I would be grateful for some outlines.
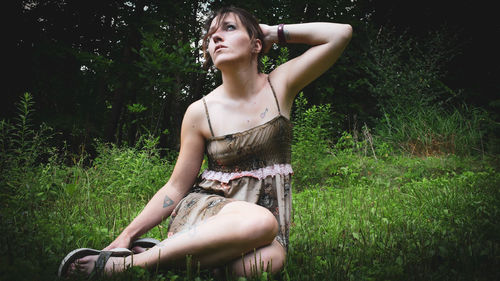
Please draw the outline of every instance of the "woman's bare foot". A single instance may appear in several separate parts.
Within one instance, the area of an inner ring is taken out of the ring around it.
[[[77,274],[90,275],[94,270],[97,261],[99,256],[97,255],[90,255],[85,257],[75,260],[75,262],[71,264],[68,270],[69,275],[73,274]],[[127,268],[128,260],[126,260],[130,257],[109,257],[104,266],[103,270],[103,274],[109,275],[113,273],[119,272],[123,272]]]
[[[139,247],[141,246],[136,246],[131,249],[134,254],[142,253],[146,251],[146,250],[150,248]]]

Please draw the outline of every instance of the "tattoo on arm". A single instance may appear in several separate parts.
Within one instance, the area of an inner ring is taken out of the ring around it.
[[[260,114],[261,119],[263,119],[265,116],[268,110],[268,108],[266,108],[265,111]]]
[[[163,208],[169,207],[170,206],[174,204],[174,201],[167,196],[165,196],[163,204]]]

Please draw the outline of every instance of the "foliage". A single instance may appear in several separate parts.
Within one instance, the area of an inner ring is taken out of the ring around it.
[[[418,155],[451,154],[485,154],[485,136],[490,135],[495,123],[484,109],[466,105],[463,101],[463,91],[454,91],[442,82],[446,73],[444,67],[451,60],[456,53],[456,39],[444,30],[433,31],[427,35],[426,40],[417,41],[405,35],[397,35],[392,31],[381,28],[378,32],[376,37],[370,41],[370,56],[369,63],[366,68],[368,76],[367,82],[371,93],[377,100],[377,105],[383,115],[376,120],[376,134],[382,142],[387,143],[407,153]]]
[[[272,72],[275,68],[289,60],[289,49],[286,47],[275,48],[275,49],[279,49],[279,54],[277,58],[276,59],[272,59],[272,58],[266,55],[264,55],[261,59],[260,63],[262,72],[264,73],[268,73]]]
[[[0,181],[7,180],[19,172],[20,174],[28,172],[29,168],[36,164],[41,157],[45,156],[48,142],[53,137],[52,128],[43,123],[36,129],[33,124],[34,102],[31,93],[25,93],[20,99],[16,106],[18,113],[13,123],[4,119],[0,121]],[[12,176],[7,173],[14,171]]]
[[[154,148],[158,139],[142,140],[139,148],[119,148],[98,143],[99,157],[88,167],[83,165],[83,156],[73,166],[67,166],[59,162],[55,154],[48,163],[30,168],[30,174],[20,174],[18,182],[7,181],[7,185],[17,192],[2,193],[1,221],[0,225],[4,233],[1,239],[2,250],[6,253],[5,260],[1,260],[0,267],[6,279],[13,280],[29,280],[35,276],[40,280],[53,279],[59,262],[64,253],[78,247],[102,248],[121,232],[126,225],[137,215],[157,189],[164,184],[172,170],[173,166],[168,162],[159,158],[159,152]],[[160,238],[167,236],[161,226],[151,231],[151,235]],[[19,268],[26,268],[23,272],[19,272]]]
[[[141,102],[149,105],[150,111],[145,108],[142,119],[138,116],[133,120],[140,124],[145,130],[138,135],[148,132],[158,135],[159,128],[158,123],[162,118],[160,117],[165,109],[166,103],[173,103],[178,101],[191,99],[190,94],[187,90],[189,87],[185,80],[188,75],[194,73],[201,73],[201,66],[197,63],[193,54],[196,51],[191,46],[194,42],[188,42],[184,43],[179,40],[176,45],[166,46],[163,38],[165,34],[147,33],[143,33],[142,47],[137,51],[141,59],[135,63],[141,71],[138,75],[144,81],[143,90],[149,94],[141,97]],[[181,112],[175,112],[174,113],[181,114]]]
[[[498,186],[500,179],[497,172],[490,167],[472,168],[468,165],[463,171],[463,159],[449,158],[432,158],[424,159],[400,157],[393,157],[384,162],[366,158],[356,159],[347,166],[363,166],[359,170],[350,172],[357,181],[343,181],[341,188],[327,185],[304,191],[294,197],[294,227],[291,238],[292,243],[289,258],[288,274],[298,280],[487,280],[498,278],[498,259],[494,257],[500,246],[498,238],[499,197]],[[437,163],[446,166],[437,170],[433,168]]]
[[[292,156],[293,165],[296,176],[294,178],[294,185],[297,190],[305,189],[317,183],[321,182],[326,178],[323,172],[331,163],[325,159],[325,155],[328,154],[328,149],[331,144],[332,137],[332,132],[331,128],[335,127],[336,117],[328,104],[318,106],[314,105],[307,107],[307,101],[301,92],[295,100],[295,108],[292,121],[294,125],[293,133]]]
[[[377,135],[384,140],[403,150],[404,152],[416,155],[457,154],[478,154],[478,152],[484,154],[485,149],[484,144],[484,138],[486,131],[487,125],[492,122],[486,111],[479,108],[469,108],[464,106],[460,109],[444,110],[435,106],[419,107],[411,109],[407,112],[398,114],[396,113],[392,114],[386,113],[379,124],[377,130]]]
[[[398,114],[410,111],[415,108],[427,107],[437,103],[441,105],[455,98],[458,94],[446,86],[441,80],[444,76],[444,67],[447,61],[452,60],[454,40],[447,35],[443,30],[433,32],[428,35],[426,40],[417,41],[405,35],[397,35],[392,31],[387,31],[382,27],[375,38],[371,38],[370,47],[370,58],[367,71],[371,93],[377,98],[378,105],[382,112]]]
[[[488,160],[450,156],[419,158],[396,155],[384,145],[374,145],[375,155],[364,150],[373,144],[345,133],[330,149],[327,141],[329,132],[322,127],[328,120],[329,107],[307,107],[302,95],[298,100],[295,123],[298,136],[293,143],[303,160],[320,163],[314,169],[302,167],[295,171],[299,180],[310,184],[301,188],[294,188],[293,204],[294,212],[288,260],[284,269],[275,276],[265,273],[249,280],[409,280],[493,280],[499,277],[496,269],[500,265],[497,256],[500,246],[498,237],[500,212],[499,173]],[[0,260],[1,278],[7,280],[53,280],[60,260],[68,252],[79,247],[102,248],[112,241],[141,210],[148,200],[167,179],[173,168],[172,162],[160,158],[157,146],[158,138],[142,138],[134,148],[97,143],[98,156],[92,161],[86,160],[86,155],[71,156],[51,148],[50,156],[40,163],[31,163],[29,167],[6,166],[1,183],[0,227],[3,232],[0,242],[0,249],[4,254]],[[151,272],[135,267],[106,280],[214,280],[213,272],[196,268],[163,270]],[[146,236],[165,239],[165,223],[151,230]],[[2,136],[3,143],[12,143],[19,138],[19,133]],[[10,152],[10,159],[20,163],[26,154]],[[71,157],[72,165],[66,165],[63,157]],[[15,126],[21,129],[24,118],[20,118]],[[28,153],[33,144],[25,138]],[[22,105],[23,113],[30,112],[30,107]],[[28,104],[29,97],[25,96],[21,104]],[[307,173],[307,179],[301,179],[299,173]],[[228,276],[227,280],[247,280]],[[48,145],[43,145],[37,149],[46,150]],[[313,150],[300,150],[306,146]],[[29,122],[23,125],[31,129]]]
[[[171,173],[172,166],[164,159],[160,158],[159,151],[156,147],[158,143],[158,137],[142,138],[135,147],[126,147],[120,148],[115,145],[101,143],[97,142],[97,148],[98,156],[93,160],[92,165],[97,171],[99,175],[107,175],[104,177],[91,177],[89,180],[89,185],[102,187],[95,190],[110,195],[119,193],[124,195],[129,194],[141,200],[146,200],[152,196],[168,179],[167,175]]]

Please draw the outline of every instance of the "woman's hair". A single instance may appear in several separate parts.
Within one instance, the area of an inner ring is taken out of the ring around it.
[[[207,52],[210,38],[215,32],[228,14],[231,13],[235,14],[240,20],[243,25],[246,29],[251,41],[258,39],[262,42],[262,48],[257,58],[258,62],[258,71],[262,73],[262,66],[261,59],[263,52],[265,48],[264,43],[264,37],[262,31],[256,18],[252,14],[245,10],[241,8],[231,6],[229,7],[225,7],[220,9],[214,13],[207,20],[205,24],[205,34],[202,39],[203,40],[202,47],[203,53],[205,60],[203,67],[206,69],[212,65],[212,60],[210,56]],[[217,18],[216,24],[214,29],[210,32],[210,27],[212,22],[214,18]]]

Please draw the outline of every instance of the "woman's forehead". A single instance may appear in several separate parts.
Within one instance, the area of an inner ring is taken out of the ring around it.
[[[212,20],[209,30],[211,31],[217,28],[219,28],[217,27],[225,22],[233,22],[238,24],[242,23],[241,22],[238,16],[231,12],[225,14],[217,16]]]

